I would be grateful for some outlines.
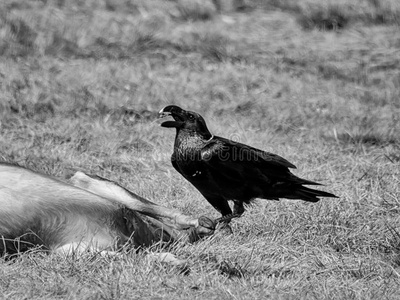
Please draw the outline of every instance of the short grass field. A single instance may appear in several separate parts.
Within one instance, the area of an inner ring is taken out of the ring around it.
[[[220,217],[197,190],[174,170],[170,162],[175,131],[160,127],[156,112],[171,103],[201,113],[213,133],[281,155],[297,166],[296,175],[323,183],[322,189],[338,195],[338,199],[323,198],[317,203],[288,200],[274,201],[256,200],[240,219],[232,220],[233,236],[217,231],[214,236],[190,245],[176,244],[167,250],[188,261],[190,272],[182,273],[179,269],[150,260],[145,253],[161,250],[156,248],[136,253],[125,253],[118,257],[100,257],[95,253],[69,258],[34,252],[25,254],[13,260],[0,260],[0,299],[400,299],[400,2],[396,0],[253,0],[238,12],[218,13],[211,1],[113,0],[52,0],[43,1],[3,0],[0,4],[0,161],[13,162],[59,178],[66,178],[77,169],[106,177],[153,201],[194,216]]]

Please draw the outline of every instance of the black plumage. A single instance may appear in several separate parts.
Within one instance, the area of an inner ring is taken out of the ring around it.
[[[202,116],[194,112],[186,111],[175,105],[171,105],[163,108],[160,112],[160,118],[169,115],[175,119],[163,122],[160,126],[177,128],[173,154],[171,160],[174,167],[181,175],[196,187],[213,207],[219,211],[226,220],[233,216],[240,216],[244,211],[243,203],[247,203],[256,198],[276,200],[280,198],[299,199],[311,202],[318,202],[320,197],[337,197],[330,193],[305,187],[304,185],[320,185],[319,183],[299,178],[290,172],[289,168],[296,168],[295,166],[280,156],[257,149],[244,144],[232,141],[225,138],[212,135],[208,129]],[[227,200],[234,201],[233,214]]]

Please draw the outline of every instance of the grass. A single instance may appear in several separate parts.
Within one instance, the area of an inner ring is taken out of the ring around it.
[[[193,215],[219,216],[198,192],[173,169],[169,162],[175,132],[160,127],[156,121],[158,111],[167,104],[175,104],[202,113],[213,132],[283,156],[297,166],[296,174],[325,184],[324,190],[340,195],[340,199],[323,199],[316,204],[285,200],[277,202],[259,200],[249,208],[243,217],[233,222],[234,236],[225,236],[217,232],[213,237],[192,245],[176,245],[170,250],[179,257],[188,259],[191,272],[185,276],[175,268],[151,261],[142,253],[127,253],[117,258],[103,258],[90,253],[87,257],[66,259],[32,252],[11,261],[0,261],[0,298],[9,299],[100,299],[185,299],[189,298],[210,299],[398,299],[400,279],[400,111],[399,88],[400,64],[399,7],[396,1],[340,1],[292,0],[255,1],[243,12],[219,15],[213,7],[200,1],[32,1],[6,0],[0,6],[0,160],[14,162],[63,179],[76,170],[85,170],[117,181],[144,197]],[[342,26],[331,26],[340,18],[347,21]]]

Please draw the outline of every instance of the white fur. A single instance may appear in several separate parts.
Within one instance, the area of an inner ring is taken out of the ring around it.
[[[182,229],[198,226],[198,220],[182,214],[178,211],[157,205],[130,192],[115,183],[99,178],[93,178],[81,172],[77,172],[70,180],[72,185],[18,166],[0,163],[0,252],[17,252],[26,250],[30,244],[43,246],[47,250],[65,253],[80,252],[89,250],[100,251],[114,251],[123,246],[148,246],[160,239],[160,232],[174,240],[178,239],[189,240],[188,236]]]

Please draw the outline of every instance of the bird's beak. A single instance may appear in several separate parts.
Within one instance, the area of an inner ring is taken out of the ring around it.
[[[176,112],[172,111],[165,111],[165,108],[169,108],[167,106],[159,111],[159,118],[164,118],[168,116],[172,116],[174,118],[173,122],[172,120],[166,121],[162,123],[161,124],[162,127],[173,128],[177,128],[181,127],[184,123],[184,121],[181,115]]]

